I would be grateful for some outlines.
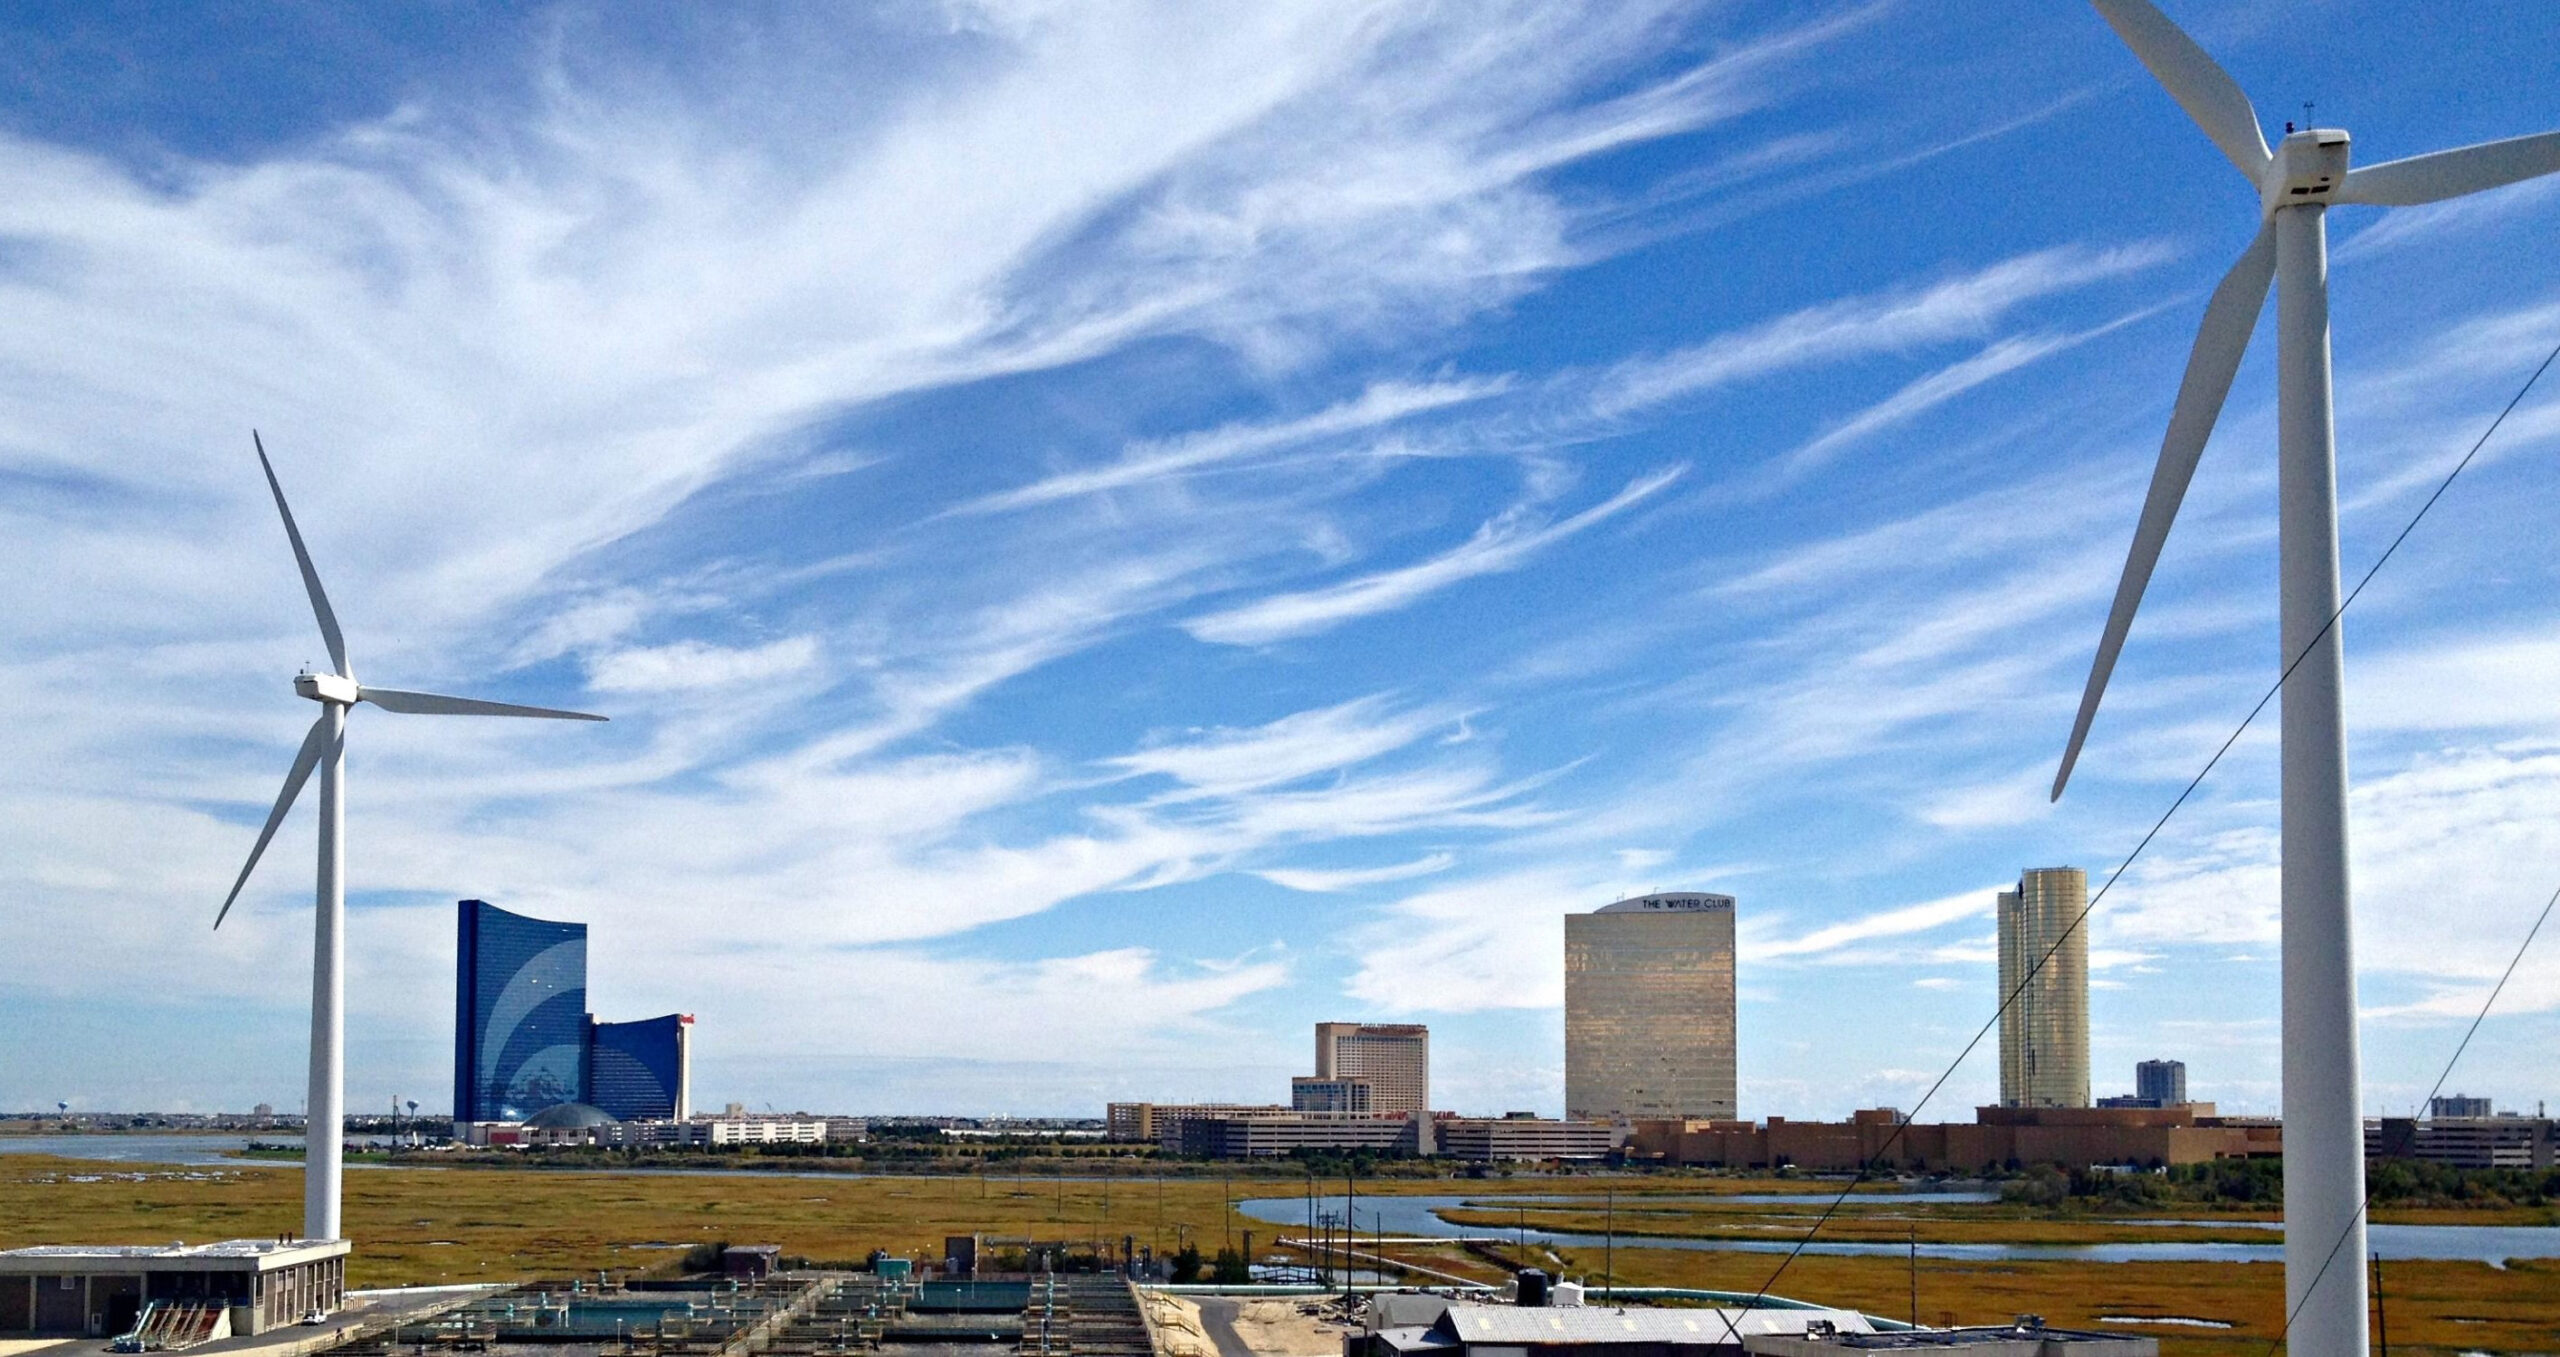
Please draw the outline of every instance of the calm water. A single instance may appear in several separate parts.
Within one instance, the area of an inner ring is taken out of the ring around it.
[[[236,1157],[249,1145],[251,1137],[228,1135],[95,1134],[91,1135],[13,1136],[0,1137],[0,1154],[33,1154],[121,1163],[143,1163],[188,1166],[236,1166],[244,1162]],[[298,1134],[269,1133],[260,1138],[268,1143],[299,1142]],[[273,1161],[298,1168],[298,1161]]]
[[[2380,1224],[2369,1227],[2370,1249],[2387,1260],[2465,1260],[2501,1264],[2509,1259],[2560,1258],[2560,1227],[2397,1225]],[[2169,1240],[2077,1245],[1922,1243],[1917,1250],[1924,1257],[1966,1260],[2076,1260],[2098,1262],[2177,1261],[2281,1262],[2281,1244]],[[1353,1206],[1359,1232],[1403,1235],[1495,1237],[1586,1248],[1605,1247],[1606,1235],[1556,1232],[1535,1228],[1451,1224],[1439,1214],[1475,1202],[1477,1211],[1499,1211],[1492,1198],[1461,1196],[1361,1196]],[[1625,1247],[1772,1253],[1794,1250],[1794,1239],[1774,1230],[1771,1238],[1734,1240],[1620,1235],[1617,1242]],[[1304,1231],[1309,1207],[1305,1198],[1289,1197],[1242,1200],[1237,1210],[1255,1219]],[[1910,1246],[1900,1243],[1819,1240],[1804,1247],[1808,1254],[1906,1257]],[[1859,1194],[1862,1202],[1930,1201],[1952,1195],[1962,1201],[1980,1201],[1984,1194]],[[1340,1194],[1316,1199],[1315,1212],[1343,1213],[1346,1201]],[[1794,1202],[1808,1199],[1790,1194],[1759,1197],[1725,1197],[1720,1200]],[[1540,1196],[1537,1202],[1571,1201],[1597,1207],[1602,1198]],[[2176,1222],[2262,1228],[2265,1222]]]

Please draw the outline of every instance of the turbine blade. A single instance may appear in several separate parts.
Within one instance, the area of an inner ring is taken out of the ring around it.
[[[2072,772],[2137,609],[2248,344],[2272,280],[2276,251],[2271,223],[2261,232],[2216,288],[2199,329],[2122,574],[2050,797],[2058,801]]]
[[[314,723],[295,757],[281,791],[234,885],[217,915],[214,926],[218,929],[322,755],[327,741],[327,715],[325,711]]]
[[[2147,0],[2091,0],[2110,26],[2210,139],[2256,186],[2271,159],[2257,115],[2241,88],[2209,55]]]
[[[2473,193],[2560,171],[2560,130],[2421,155],[2350,170],[2334,201],[2386,206],[2416,205]]]
[[[341,632],[300,533],[257,433],[253,429],[253,442],[287,532],[328,653],[339,677],[353,678]]]
[[[564,710],[502,703],[483,700],[364,686],[359,689],[359,701],[370,702],[388,711],[405,714],[500,716],[595,721],[608,720],[603,716]]]

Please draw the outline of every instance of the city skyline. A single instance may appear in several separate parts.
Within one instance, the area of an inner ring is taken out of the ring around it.
[[[2252,351],[2066,805],[2041,805],[2198,310],[2246,232],[2219,224],[2227,169],[2085,10],[2013,3],[1975,12],[1631,8],[1607,18],[1277,8],[1224,32],[1107,5],[1045,21],[803,17],[786,43],[665,21],[607,34],[571,10],[357,19],[323,33],[235,15],[104,34],[63,13],[0,19],[0,48],[121,74],[51,84],[0,61],[1,380],[13,394],[0,491],[22,553],[0,612],[11,711],[0,902],[1,995],[56,1040],[0,1058],[0,1105],[297,1106],[307,1007],[309,825],[290,823],[219,936],[198,935],[301,732],[271,677],[320,654],[245,445],[262,428],[360,653],[426,687],[494,677],[525,700],[613,711],[616,724],[535,749],[521,731],[367,731],[350,777],[348,1107],[447,1083],[449,901],[475,894],[598,924],[598,1009],[700,1012],[701,1101],[1078,1113],[1118,1096],[1261,1097],[1304,1070],[1304,1025],[1344,1012],[1431,1025],[1442,1103],[1562,1110],[1562,915],[1684,884],[1738,893],[1742,1112],[1814,1117],[1913,1101],[1995,1002],[1995,885],[2023,861],[2111,868],[2273,676],[2270,344]],[[2413,1105],[2544,895],[2560,848],[2552,565],[2507,506],[2560,490],[2549,388],[2525,403],[2345,626],[2370,1113]],[[2560,196],[2545,184],[2438,209],[2333,214],[2344,559],[2360,570],[2541,356],[2560,311]],[[2244,741],[2089,922],[2094,1067],[2175,1051],[2226,1111],[2274,1108],[2272,737]],[[2548,6],[2485,4],[2460,28],[2400,4],[2344,3],[2313,33],[2282,5],[2171,8],[2280,117],[2296,95],[2355,132],[2359,162],[2560,125],[2560,92],[2529,76],[2560,35]],[[2531,1105],[2560,1024],[2560,961],[2529,956],[2461,1074]],[[1996,1100],[1997,1060],[1979,1051],[1941,1096],[1953,1111]],[[2121,129],[2152,150],[2091,179],[2090,139]],[[111,722],[80,677],[105,671],[124,689]],[[1843,985],[1889,1030],[1828,1011]]]

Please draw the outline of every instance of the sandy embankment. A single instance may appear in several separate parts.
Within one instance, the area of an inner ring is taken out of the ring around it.
[[[1155,1340],[1158,1357],[1217,1357],[1216,1345],[1205,1333],[1198,1304],[1184,1298],[1143,1291],[1142,1298]]]
[[[1340,1357],[1346,1326],[1306,1313],[1307,1301],[1275,1298],[1242,1301],[1232,1326],[1237,1336],[1262,1357]]]

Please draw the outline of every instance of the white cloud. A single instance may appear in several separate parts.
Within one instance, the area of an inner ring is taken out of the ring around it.
[[[1372,385],[1358,397],[1308,415],[1265,424],[1231,424],[1200,433],[1132,446],[1115,462],[1088,469],[1058,473],[1027,486],[993,495],[963,506],[962,512],[984,513],[1020,509],[1185,476],[1311,442],[1384,428],[1414,416],[1480,400],[1504,389],[1509,383],[1501,378],[1425,383],[1385,382]]]
[[[2033,252],[1924,289],[1895,291],[1808,307],[1754,327],[1669,353],[1622,364],[1599,384],[1590,402],[1595,413],[1609,418],[1794,368],[1814,366],[1983,335],[2009,311],[2038,299],[2153,267],[2169,256],[2159,244],[2142,244],[2103,250],[2062,247]]]
[[[1104,764],[1134,776],[1165,776],[1185,785],[1177,796],[1230,796],[1253,789],[1281,785],[1362,763],[1406,746],[1452,721],[1447,713],[1421,709],[1393,712],[1386,696],[1372,695],[1329,707],[1297,713],[1253,729],[1188,732],[1185,737],[1155,740],[1139,751],[1106,759]]]
[[[1337,893],[1371,885],[1407,880],[1438,873],[1455,864],[1455,854],[1436,852],[1411,861],[1379,867],[1342,869],[1276,868],[1257,870],[1254,874],[1284,888],[1309,893]]]
[[[1184,1039],[1233,1037],[1212,1015],[1242,999],[1274,989],[1290,977],[1286,960],[1268,957],[1185,965],[1138,947],[1063,955],[1024,962],[942,957],[901,949],[772,948],[755,961],[762,983],[730,992],[717,1011],[696,1015],[736,1032],[785,1028],[799,1034],[796,1055],[814,1057],[894,1054],[906,1058],[1010,1060],[1029,1052],[1070,1051],[1139,1042],[1152,1054],[1170,1053]],[[682,966],[654,958],[638,982],[678,991],[686,983]],[[897,1013],[900,1034],[894,1043],[879,1042],[873,1029],[882,1013]]]
[[[2374,1017],[2468,1017],[2511,957],[2552,887],[2550,863],[2560,862],[2560,833],[2542,812],[2560,792],[2560,748],[2542,742],[2455,748],[2419,757],[2404,769],[2357,780],[2349,801],[2358,970],[2368,976],[2410,978],[2426,992],[2412,1003],[2376,1005]],[[2279,842],[2272,803],[2197,808],[2205,822],[2172,834],[2134,867],[2098,911],[2094,927],[2099,938],[2156,952],[2170,947],[2270,943],[2279,939]],[[2560,954],[2529,955],[2500,1006],[2511,1013],[2560,1009]]]
[[[1604,884],[1609,877],[1543,869],[1458,882],[1398,900],[1354,940],[1358,969],[1344,982],[1344,993],[1379,1011],[1392,1014],[1463,1013],[1502,1008],[1552,1008],[1562,1005],[1562,919],[1565,913],[1622,898]]]
[[[1992,914],[2000,884],[1931,901],[1863,915],[1820,928],[1793,938],[1773,939],[1759,936],[1759,930],[1749,930],[1737,941],[1741,960],[1755,963],[1791,957],[1820,956],[1860,942],[1932,931],[1958,923],[1977,921]]]
[[[1846,418],[1782,456],[1774,464],[1765,485],[1791,482],[1830,462],[1850,446],[1908,422],[1994,380],[2072,346],[2087,336],[2032,335],[2004,338],[1967,357],[1916,379],[1882,400]]]
[[[2356,733],[2420,731],[2497,730],[2548,735],[2560,727],[2560,641],[2540,632],[2454,636],[2418,640],[2374,656],[2358,656],[2347,671],[2349,720]]]
[[[798,674],[817,666],[820,657],[817,638],[799,635],[751,648],[726,648],[695,641],[682,641],[661,646],[624,649],[597,654],[588,660],[589,686],[600,692],[645,692],[720,689]]]
[[[2014,774],[1976,784],[1955,786],[1928,796],[1916,813],[1923,822],[1945,829],[1970,830],[2020,825],[2051,815],[2053,808],[2048,795],[2053,768],[2038,763]]]
[[[1186,622],[1185,629],[1202,641],[1235,645],[1258,645],[1320,631],[1350,620],[1405,608],[1422,597],[1472,578],[1518,569],[1542,551],[1638,504],[1675,480],[1684,468],[1674,467],[1641,477],[1601,504],[1558,522],[1536,525],[1524,505],[1480,526],[1467,543],[1416,564],[1354,578],[1318,590],[1276,595]]]

